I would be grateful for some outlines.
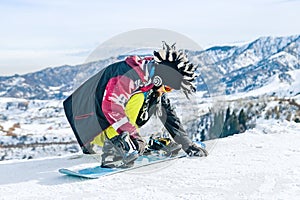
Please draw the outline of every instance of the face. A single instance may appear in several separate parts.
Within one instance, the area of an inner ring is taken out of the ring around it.
[[[171,87],[164,85],[162,85],[157,91],[159,95],[160,96],[164,94],[165,93],[171,92],[173,89]]]

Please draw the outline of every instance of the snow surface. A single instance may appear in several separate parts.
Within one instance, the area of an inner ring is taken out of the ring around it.
[[[216,199],[300,199],[300,125],[291,122],[268,120],[270,121],[260,121],[255,129],[249,130],[244,133],[221,139],[206,141],[210,155],[205,158],[198,159],[192,158],[185,158],[163,164],[155,165],[141,169],[91,180],[69,177],[58,173],[59,168],[73,168],[84,163],[97,163],[98,161],[92,157],[85,157],[74,159],[74,155],[69,156],[29,160],[13,160],[0,162],[0,199],[130,199]]]

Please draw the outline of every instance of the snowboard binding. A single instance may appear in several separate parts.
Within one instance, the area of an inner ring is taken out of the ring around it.
[[[169,138],[165,137],[155,137],[151,136],[147,145],[144,155],[148,155],[154,153],[161,152],[161,151],[167,156],[176,156],[181,149],[182,147],[182,145],[176,143]]]
[[[129,136],[128,132],[123,132],[123,133],[110,139],[106,139],[104,143],[104,145],[102,149],[103,154],[101,155],[102,159],[101,163],[101,167],[106,168],[125,168],[132,167],[134,163],[135,160],[139,157],[138,152],[133,147],[133,145],[129,137]]]

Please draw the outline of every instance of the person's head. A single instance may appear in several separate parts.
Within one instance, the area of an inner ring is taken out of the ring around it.
[[[158,51],[154,51],[154,60],[156,65],[154,75],[152,79],[153,83],[155,87],[161,90],[165,89],[166,87],[172,89],[178,90],[182,90],[184,94],[188,97],[188,93],[189,94],[196,91],[195,85],[193,83],[196,77],[195,71],[197,67],[188,61],[187,56],[183,52],[175,50],[175,43],[171,47],[163,41],[163,49]]]

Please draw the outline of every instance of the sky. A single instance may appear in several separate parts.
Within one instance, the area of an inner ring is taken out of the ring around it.
[[[64,65],[74,65],[83,63],[90,53],[102,43],[119,34],[137,29],[148,28],[154,28],[171,30],[187,36],[204,48],[225,44],[234,44],[252,41],[262,36],[284,36],[300,34],[299,20],[300,16],[300,0],[250,0],[246,1],[232,0],[189,0],[185,1],[173,0],[153,0],[149,1],[133,0],[123,1],[112,0],[108,1],[88,0],[0,0],[0,76],[29,73],[49,67],[54,67]]]

